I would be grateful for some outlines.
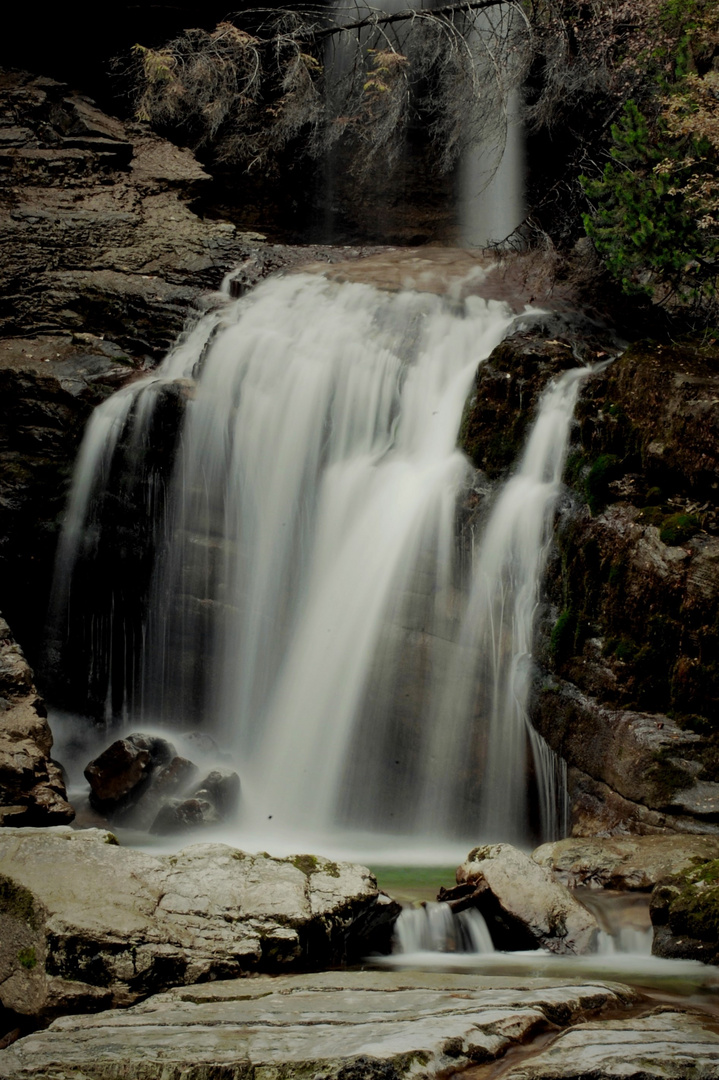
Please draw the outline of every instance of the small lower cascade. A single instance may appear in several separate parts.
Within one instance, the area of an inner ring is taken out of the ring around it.
[[[517,473],[499,491],[474,542],[457,536],[456,511],[471,471],[455,440],[476,368],[517,321],[505,303],[406,291],[392,293],[303,273],[268,280],[239,300],[224,299],[190,331],[157,372],[108,400],[94,416],[81,453],[58,563],[52,634],[55,663],[86,690],[86,708],[107,724],[208,730],[235,759],[244,787],[240,823],[255,846],[317,844],[346,831],[455,841],[551,839],[563,828],[564,779],[561,764],[530,726],[526,708],[535,614],[576,395],[588,368],[567,372],[545,391]]]
[[[425,952],[438,953],[464,953],[485,954],[495,952],[485,918],[473,907],[455,914],[447,903],[428,902],[418,907],[405,908],[401,913],[395,926],[394,954],[406,955]]]

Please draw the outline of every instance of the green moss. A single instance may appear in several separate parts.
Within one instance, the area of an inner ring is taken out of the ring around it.
[[[550,651],[555,662],[561,663],[569,658],[573,654],[577,630],[577,621],[576,614],[570,609],[565,609],[558,618],[552,630],[550,638]]]
[[[645,525],[649,525],[661,528],[666,516],[662,507],[658,505],[650,505],[643,508],[640,513],[638,520]]]
[[[666,883],[678,891],[669,902],[669,921],[673,934],[686,935],[700,940],[714,942],[719,938],[719,860],[712,860],[695,866],[672,878]]]
[[[565,467],[564,482],[569,486],[575,488],[579,487],[582,481],[585,472],[587,468],[587,458],[585,454],[582,450],[573,450],[567,456]]]
[[[322,866],[321,871],[327,875],[334,878],[340,878],[340,873],[339,866],[335,862],[329,861]]]
[[[612,657],[624,663],[631,664],[635,661],[640,650],[638,644],[628,637],[627,636],[608,638],[602,649],[603,655]]]
[[[295,867],[307,876],[309,876],[314,873],[319,869],[317,857],[305,854],[294,857],[291,861]]]
[[[657,486],[652,486],[647,492],[645,498],[645,507],[656,506],[664,502],[662,489]]]
[[[678,513],[665,519],[660,529],[660,538],[665,545],[674,546],[684,543],[693,536],[700,527],[700,521],[695,515]]]
[[[602,454],[594,461],[585,480],[585,495],[592,514],[597,514],[602,510],[609,500],[609,483],[618,477],[620,469],[620,458],[615,454]]]
[[[107,845],[116,846],[120,846],[119,841],[115,835],[108,832],[106,835],[104,842]]]
[[[34,946],[30,946],[30,947],[20,950],[18,954],[18,960],[22,967],[29,971],[31,971],[37,964],[37,959]]]
[[[0,875],[0,911],[12,918],[24,923],[34,929],[38,929],[39,920],[35,907],[33,895],[29,890],[4,875]]]

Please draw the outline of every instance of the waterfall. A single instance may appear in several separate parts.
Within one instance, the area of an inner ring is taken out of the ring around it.
[[[476,369],[517,320],[505,303],[382,290],[305,274],[274,278],[202,318],[155,374],[122,391],[98,408],[81,451],[59,558],[55,599],[56,633],[71,632],[58,654],[73,657],[105,721],[186,730],[203,724],[236,756],[243,785],[242,825],[268,835],[320,836],[345,829],[461,840],[549,838],[561,830],[562,768],[526,719],[526,697],[534,617],[576,393],[586,369],[564,374],[544,395],[517,474],[501,489],[473,550],[461,552],[456,533],[457,499],[466,489],[470,466],[456,447],[457,429]],[[530,768],[541,824],[528,825],[527,785]],[[163,412],[169,399],[180,437]],[[118,505],[126,505],[131,521],[118,523]]]
[[[527,836],[527,767],[530,763],[536,776],[540,835],[558,835],[565,832],[562,765],[529,723],[527,713],[533,633],[541,579],[551,538],[554,508],[559,494],[569,432],[579,387],[589,371],[588,367],[567,371],[545,391],[519,467],[500,492],[474,555],[471,590],[448,680],[439,689],[441,696],[436,711],[442,719],[428,745],[426,775],[460,775],[469,763],[477,773],[480,790],[479,834],[520,844]],[[442,786],[427,795],[424,804],[428,822],[446,819],[462,805]],[[478,718],[474,728],[468,725],[467,716]]]
[[[471,908],[455,914],[447,903],[428,902],[418,907],[403,909],[395,925],[394,955],[418,954],[423,952],[489,954],[495,951],[485,919],[477,909]]]

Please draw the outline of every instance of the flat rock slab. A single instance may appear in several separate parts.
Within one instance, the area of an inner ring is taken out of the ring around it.
[[[433,1077],[494,1060],[555,1025],[565,1027],[606,1010],[618,1011],[635,1003],[635,993],[621,985],[535,979],[517,980],[440,973],[344,972],[279,977],[263,976],[173,989],[130,1009],[58,1019],[46,1030],[22,1039],[0,1055],[0,1077],[42,1080],[225,1080],[254,1077],[274,1080],[320,1076],[325,1080],[398,1080],[403,1077]]]
[[[545,1051],[504,1073],[503,1080],[608,1080],[615,1077],[624,1080],[706,1080],[719,1077],[719,1033],[708,1026],[703,1017],[664,1008],[649,1015],[628,1019],[583,1023],[564,1033]]]
[[[623,837],[571,838],[543,845],[534,851],[532,858],[540,865],[551,870],[557,879],[572,888],[580,886],[626,890],[651,890],[661,878],[686,870],[696,860],[711,860],[719,858],[719,836],[673,834]]]

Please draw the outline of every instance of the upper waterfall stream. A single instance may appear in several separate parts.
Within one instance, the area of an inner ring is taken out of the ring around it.
[[[327,851],[338,832],[452,840],[460,853],[467,841],[548,839],[562,827],[563,778],[556,759],[529,726],[525,708],[534,615],[577,389],[585,369],[569,372],[546,391],[517,474],[476,521],[457,509],[473,472],[457,445],[457,433],[476,370],[518,319],[504,302],[407,291],[391,292],[301,273],[270,279],[239,300],[225,302],[198,322],[154,375],[130,385],[96,410],[81,451],[59,556],[53,608],[54,649],[72,658],[74,675],[106,721],[136,729],[159,723],[179,732],[203,725],[235,756],[244,794],[239,828],[267,847],[319,844]]]

